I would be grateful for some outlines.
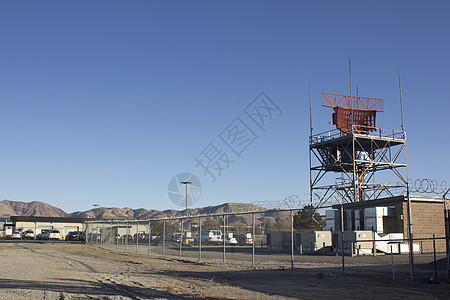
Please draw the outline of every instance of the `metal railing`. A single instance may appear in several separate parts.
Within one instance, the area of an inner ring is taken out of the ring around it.
[[[393,140],[406,140],[406,132],[401,130],[387,129],[375,127],[360,125],[349,125],[348,128],[352,127],[351,128],[351,132],[355,135],[362,135],[364,136],[381,138]],[[343,137],[349,135],[345,132],[345,128],[342,129],[344,130],[334,129],[320,133],[310,136],[310,145],[324,142],[338,138]]]

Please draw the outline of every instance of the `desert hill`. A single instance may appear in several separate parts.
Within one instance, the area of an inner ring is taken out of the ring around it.
[[[40,216],[63,217],[69,217],[70,215],[62,210],[46,203],[37,201],[30,202],[12,201],[8,200],[0,201],[0,217],[5,218],[12,216]]]
[[[135,209],[130,208],[100,207],[84,211],[79,211],[72,213],[67,213],[58,208],[46,203],[37,201],[27,202],[4,200],[0,202],[0,218],[6,218],[12,216],[35,216],[58,217],[94,218],[101,219],[134,219],[141,220],[163,218],[188,215],[207,215],[238,212],[259,211],[264,211],[265,209],[261,207],[246,203],[227,203],[215,206],[210,206],[201,208],[189,209],[187,211],[169,210],[160,211],[158,210],[148,210],[143,208]],[[273,223],[288,216],[287,212],[261,212],[256,215],[256,224],[265,223],[270,220]],[[233,223],[252,224],[252,214],[242,214],[228,217],[228,222]]]

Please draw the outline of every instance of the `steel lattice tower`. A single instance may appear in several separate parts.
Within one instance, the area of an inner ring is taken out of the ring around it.
[[[382,99],[322,93],[323,106],[334,108],[333,123],[337,129],[309,136],[310,162],[310,188],[311,198],[317,208],[329,202],[349,203],[403,195],[407,194],[406,132],[402,130],[382,129],[375,126],[376,113],[384,110]]]

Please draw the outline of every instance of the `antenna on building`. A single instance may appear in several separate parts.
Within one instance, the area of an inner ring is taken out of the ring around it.
[[[313,132],[312,121],[312,112],[311,95],[311,84],[310,77],[308,77],[309,85],[309,105],[310,121],[310,135],[311,137]]]
[[[403,109],[402,94],[402,90],[400,74],[400,70],[398,67],[398,72],[399,88],[400,101],[401,115],[401,126],[403,132],[404,130],[404,124]]]
[[[308,76],[309,88],[309,101],[310,119],[310,139],[311,141],[313,131],[312,122],[312,112],[311,93],[311,87],[310,76]],[[309,166],[311,170],[311,151],[309,151]],[[312,207],[312,189],[310,189],[310,204]],[[310,172],[310,188],[312,185],[312,177]]]
[[[349,75],[350,91],[350,96],[352,96],[352,85],[351,70],[351,61],[349,57]]]
[[[349,77],[350,89],[350,93],[351,109],[351,125],[353,128],[353,123],[354,119],[353,114],[353,105],[352,90],[352,86],[351,69],[351,62],[349,57]]]

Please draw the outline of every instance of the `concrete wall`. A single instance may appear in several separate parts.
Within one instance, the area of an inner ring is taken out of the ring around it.
[[[267,246],[268,250],[276,252],[289,252],[289,249],[291,237],[291,232],[289,231],[277,231],[275,232],[271,232],[267,234]]]
[[[300,231],[296,232],[295,236],[296,238],[294,242],[296,249],[302,249],[302,253],[313,253],[321,250],[325,247],[332,247],[332,235],[331,231],[304,231]]]
[[[412,215],[411,219],[412,227],[413,239],[427,238],[431,238],[434,233],[437,239],[445,236],[444,208],[443,203],[435,202],[427,202],[411,201],[411,211]],[[421,251],[426,253],[427,252],[433,252],[433,243],[431,239],[427,241],[419,241],[421,245]],[[407,204],[406,201],[403,205],[404,214],[403,223],[403,227],[405,234],[407,238],[409,233],[407,223]],[[436,250],[439,252],[445,252],[445,240],[439,239],[436,242]]]

